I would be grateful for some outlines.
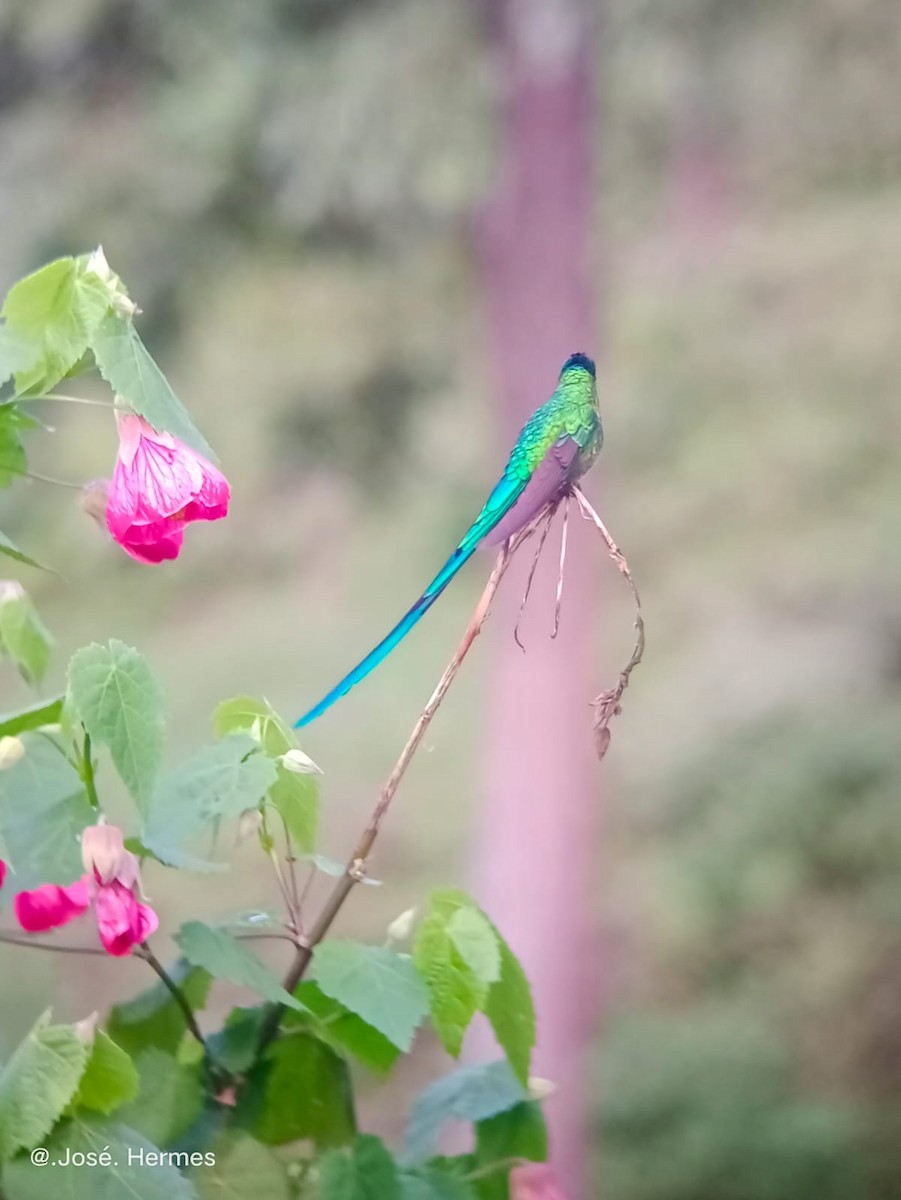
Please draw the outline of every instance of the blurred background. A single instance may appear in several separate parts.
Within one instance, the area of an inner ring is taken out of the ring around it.
[[[79,644],[116,635],[147,653],[167,689],[170,761],[210,739],[213,705],[236,692],[262,694],[293,720],[363,654],[420,592],[484,500],[523,418],[548,395],[569,351],[595,353],[607,444],[585,488],[629,557],[644,599],[649,640],[602,766],[592,759],[589,698],[614,681],[632,638],[629,594],[587,527],[573,530],[561,639],[550,643],[556,561],[539,574],[524,631],[525,657],[511,639],[521,583],[513,577],[402,788],[373,865],[384,886],[358,890],[342,915],[340,931],[379,938],[389,920],[436,885],[472,886],[526,962],[540,1003],[538,1072],[561,1086],[550,1107],[557,1159],[574,1195],[619,1200],[887,1200],[901,1196],[901,672],[900,559],[901,21],[896,0],[569,0],[431,0],[6,0],[0,9],[0,291],[44,260],[102,245],[143,310],[140,332],[217,451],[234,490],[228,521],[190,529],[178,564],[142,569],[109,543],[68,492],[31,482],[2,493],[0,524],[18,542],[63,574],[25,579],[58,641],[50,692]],[[303,738],[324,771],[323,852],[343,856],[465,624],[490,565],[478,558],[389,662]],[[0,948],[0,1051],[6,1053],[47,1003],[71,1020],[143,984],[142,966]],[[247,844],[226,882],[148,872],[147,886],[166,923],[276,904],[274,883]],[[117,440],[108,412],[45,404],[56,434],[31,437],[34,469],[78,481],[111,474]],[[395,1135],[414,1087],[447,1065],[427,1039],[382,1100],[362,1112],[367,1127]],[[0,663],[3,710],[27,697],[10,668]]]

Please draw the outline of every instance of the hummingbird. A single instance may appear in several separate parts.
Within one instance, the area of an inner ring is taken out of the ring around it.
[[[598,406],[595,362],[584,353],[574,353],[564,362],[555,391],[530,417],[518,436],[500,480],[446,562],[413,605],[384,638],[314,706],[293,724],[298,729],[317,719],[384,660],[420,620],[478,548],[503,545],[543,512],[552,510],[567,496],[597,458],[603,444],[603,430]]]

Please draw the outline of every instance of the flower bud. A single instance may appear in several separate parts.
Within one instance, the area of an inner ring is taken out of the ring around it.
[[[261,811],[257,808],[247,808],[239,815],[236,839],[236,843],[240,844],[248,838],[257,834],[261,827],[263,819]]]
[[[323,774],[322,770],[312,759],[299,749],[293,748],[282,755],[280,760],[285,769],[293,773],[304,774]]]
[[[122,830],[115,826],[102,823],[84,828],[81,841],[82,860],[86,871],[98,883],[106,885],[126,874],[131,878],[120,880],[127,886],[133,886],[137,877],[136,866],[137,860],[125,850]],[[128,859],[134,859],[134,864],[130,863]]]
[[[26,593],[24,588],[19,582],[12,580],[0,580],[0,605],[10,602],[20,602],[26,598]]]
[[[392,942],[401,942],[406,940],[411,933],[417,910],[414,906],[400,913],[387,927],[387,939]]]
[[[109,480],[103,479],[97,479],[86,484],[82,490],[80,503],[82,510],[96,522],[106,532],[106,511],[108,499]]]
[[[93,1044],[95,1034],[99,1019],[99,1012],[95,1011],[87,1017],[75,1023],[73,1027],[73,1031],[78,1039],[89,1046]]]
[[[25,755],[25,745],[19,737],[13,736],[2,736],[0,740],[0,770],[7,769],[19,761]]]

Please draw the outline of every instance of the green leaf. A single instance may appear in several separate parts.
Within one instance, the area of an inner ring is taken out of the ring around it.
[[[302,1011],[301,1003],[287,992],[261,961],[225,930],[217,929],[198,921],[190,921],[183,926],[174,939],[188,961],[207,970],[211,975],[254,990],[266,999]]]
[[[12,402],[0,403],[0,488],[8,487],[14,479],[26,473],[27,467],[27,457],[21,435],[22,431],[35,428],[37,423],[24,413]]]
[[[476,1124],[475,1168],[486,1168],[496,1163],[518,1158],[538,1162],[546,1161],[548,1156],[547,1130],[540,1105],[533,1101],[526,1101]],[[478,1180],[476,1188],[480,1200],[509,1200],[509,1168],[487,1173]]]
[[[265,701],[246,696],[239,696],[219,704],[214,714],[214,727],[218,738],[239,731],[249,731],[266,755],[277,760],[288,751],[300,747],[292,730]],[[297,847],[304,853],[311,853],[315,846],[318,826],[319,788],[316,776],[291,772],[278,762],[277,778],[269,790],[269,800],[282,817]]]
[[[404,1144],[403,1161],[412,1164],[423,1161],[433,1154],[441,1128],[450,1119],[476,1123],[492,1117],[528,1099],[528,1093],[514,1074],[509,1064],[503,1061],[464,1067],[428,1087],[414,1102]]]
[[[463,894],[450,891],[432,893],[430,900],[430,912],[418,931],[413,948],[413,960],[428,989],[432,1022],[445,1049],[455,1057],[459,1055],[466,1029],[486,998],[486,988],[464,960],[449,932],[449,924],[456,913],[468,903],[468,898],[460,899]]]
[[[16,735],[28,731],[59,723],[63,709],[64,696],[58,696],[50,700],[42,701],[12,713],[0,715],[0,737]]]
[[[26,682],[33,685],[41,681],[49,664],[50,650],[53,640],[43,623],[30,597],[17,582],[0,582],[0,649],[15,663]]]
[[[45,1013],[16,1049],[0,1075],[0,1162],[7,1160],[20,1148],[31,1149],[48,1133],[76,1091],[88,1057],[88,1047],[71,1026],[49,1025],[49,1013]]]
[[[351,1148],[330,1151],[320,1159],[319,1180],[319,1200],[401,1200],[400,1182],[396,1165],[391,1155],[379,1139],[370,1135],[359,1135]]]
[[[210,869],[214,864],[185,853],[184,845],[207,830],[215,833],[219,820],[237,816],[244,810],[258,805],[275,778],[275,766],[267,757],[259,753],[256,743],[246,735],[236,733],[213,746],[204,748],[183,765],[162,778],[147,808],[142,843],[165,863],[197,869]]]
[[[132,322],[111,313],[94,330],[91,337],[91,347],[100,373],[118,395],[157,430],[168,432],[208,459],[215,459],[212,450],[197,429],[188,413],[142,342]]]
[[[31,338],[26,337],[5,324],[0,326],[0,387],[14,375],[26,371],[34,364],[41,352],[41,346],[39,342]]]
[[[76,652],[69,664],[67,699],[92,738],[108,746],[118,772],[141,809],[145,807],[151,796],[162,757],[164,723],[162,690],[146,661],[138,651],[114,638],[107,645],[93,644]]]
[[[51,569],[45,566],[33,558],[23,552],[15,543],[0,531],[0,554],[43,571],[50,571]],[[1,481],[0,486],[4,486]]]
[[[199,1200],[290,1200],[294,1194],[285,1166],[274,1153],[246,1134],[230,1134],[214,1142],[212,1151],[213,1163],[192,1169],[190,1177],[196,1188]]]
[[[192,1183],[179,1172],[171,1157],[162,1156],[159,1148],[122,1123],[98,1118],[84,1119],[77,1117],[61,1124],[44,1144],[49,1154],[49,1163],[69,1162],[37,1171],[25,1155],[8,1164],[3,1172],[2,1185],[5,1200],[47,1200],[48,1195],[73,1200],[196,1200],[197,1194]],[[75,1155],[98,1155],[94,1160],[104,1165],[76,1165],[70,1161]],[[105,1152],[110,1158],[98,1159]]]
[[[497,929],[466,893],[456,889],[443,889],[431,893],[429,913],[418,932],[413,952],[416,965],[429,987],[432,1020],[447,1051],[458,1056],[465,1031],[477,1010],[486,1013],[500,1044],[521,1081],[527,1083],[531,1052],[535,1039],[535,1017],[529,984],[519,962]]]
[[[229,1014],[219,1032],[207,1037],[207,1046],[213,1060],[232,1074],[244,1073],[253,1063],[256,1056],[262,1022],[265,1016],[265,1009],[261,1006],[235,1008]]]
[[[185,1065],[159,1048],[151,1046],[140,1052],[135,1059],[137,1075],[137,1094],[131,1102],[119,1112],[117,1118],[157,1145],[166,1146],[180,1138],[193,1124],[202,1110],[204,1095],[197,1064]]]
[[[108,1031],[117,1044],[136,1058],[146,1047],[155,1047],[174,1055],[185,1034],[186,1024],[182,1011],[166,987],[160,982],[126,1002],[113,1006],[107,1025]],[[181,958],[166,968],[168,975],[178,987],[194,1013],[205,1006],[211,982],[211,974]]]
[[[402,1200],[476,1200],[476,1194],[471,1185],[457,1175],[434,1166],[430,1166],[412,1171],[403,1171],[400,1178]]]
[[[315,980],[322,992],[356,1014],[404,1051],[409,1050],[416,1030],[429,1010],[429,994],[409,957],[384,948],[348,941],[330,941],[318,944],[313,953],[313,969]]]
[[[38,352],[29,365],[16,371],[17,388],[21,392],[43,393],[51,389],[82,357],[89,347],[92,336],[110,307],[111,297],[108,287],[93,272],[86,269],[86,260],[68,257],[56,260],[16,283],[7,295],[2,310],[8,329],[21,337],[37,344]]]
[[[138,1089],[138,1072],[130,1057],[103,1030],[96,1030],[87,1065],[73,1102],[77,1106],[92,1109],[108,1115],[123,1104],[133,1099]]]
[[[497,935],[491,923],[480,910],[474,907],[461,907],[454,912],[447,925],[448,935],[463,960],[482,985],[487,986],[499,980],[501,968],[501,958]]]
[[[527,1084],[532,1050],[536,1036],[535,1014],[529,982],[518,960],[504,939],[497,934],[500,946],[500,977],[490,988],[484,1010],[491,1024],[498,1042],[520,1080]]]
[[[96,815],[87,798],[82,781],[54,743],[37,733],[25,733],[22,738],[25,748],[25,755],[12,766],[0,772],[0,832],[16,875],[0,895],[33,888],[45,883],[69,885],[83,874],[79,838],[83,829],[96,820]]]
[[[370,1024],[335,1000],[325,995],[313,980],[305,980],[296,988],[294,994],[317,1019],[312,1026],[317,1035],[340,1050],[345,1051],[370,1070],[380,1074],[388,1073],[400,1054],[399,1048]],[[284,1024],[288,1025],[307,1018],[286,1016]]]
[[[247,1103],[252,1112],[249,1124],[250,1131],[263,1142],[270,1145],[281,1145],[303,1138],[310,1139],[320,1146],[332,1146],[344,1143],[354,1136],[355,1123],[349,1074],[346,1062],[328,1045],[312,1035],[299,1032],[282,1037],[267,1050],[265,1062],[249,1075]]]

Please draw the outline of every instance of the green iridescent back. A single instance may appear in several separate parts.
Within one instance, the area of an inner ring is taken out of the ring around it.
[[[598,407],[595,377],[587,370],[579,365],[563,370],[556,389],[549,399],[536,410],[523,429],[512,451],[505,474],[527,480],[542,461],[552,445],[565,435],[569,435],[580,448],[580,475],[587,471],[599,453],[603,442],[603,431]]]

